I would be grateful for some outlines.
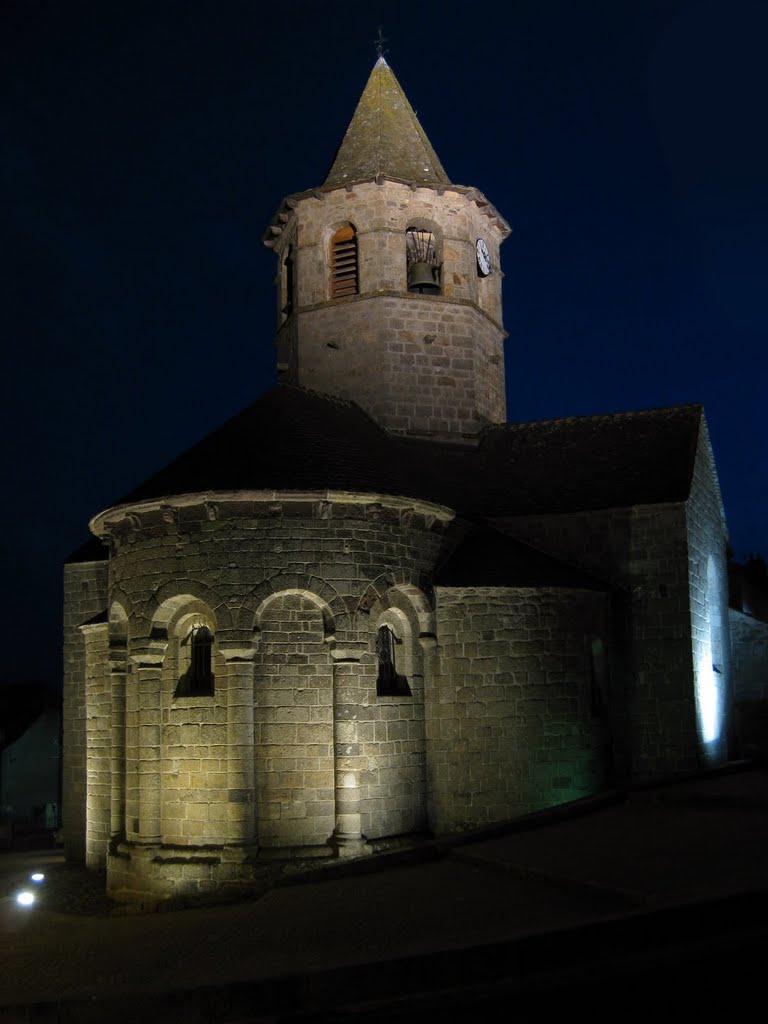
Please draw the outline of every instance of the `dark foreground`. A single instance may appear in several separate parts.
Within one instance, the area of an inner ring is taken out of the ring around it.
[[[752,768],[633,794],[629,799],[570,818],[451,846],[427,845],[384,871],[351,865],[347,872],[278,888],[251,902],[133,916],[112,916],[94,878],[61,865],[58,853],[6,854],[0,857],[0,1002],[0,1022],[130,1022],[369,1021],[465,1021],[480,1014],[532,1014],[569,1006],[598,1017],[670,1011],[674,1000],[689,1011],[723,1000],[733,1009],[764,989],[768,928],[768,773]],[[17,883],[48,858],[39,906],[24,911],[11,899]]]

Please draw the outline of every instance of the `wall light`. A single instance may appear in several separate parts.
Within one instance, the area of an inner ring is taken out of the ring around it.
[[[696,698],[701,736],[703,743],[707,745],[720,738],[722,727],[722,721],[721,700],[717,678],[713,667],[711,651],[707,643],[699,662],[696,680]]]
[[[19,892],[16,896],[16,900],[19,905],[24,907],[28,907],[34,904],[35,900],[35,896],[33,892],[26,890]]]

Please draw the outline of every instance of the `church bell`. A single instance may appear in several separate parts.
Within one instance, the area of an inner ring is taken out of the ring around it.
[[[440,294],[439,272],[434,235],[431,231],[413,226],[407,229],[406,234],[407,260],[407,286],[409,291],[424,294]]]
[[[426,262],[421,261],[409,264],[408,269],[408,291],[430,294],[438,294],[440,290],[439,285],[436,280],[436,275],[437,267]]]

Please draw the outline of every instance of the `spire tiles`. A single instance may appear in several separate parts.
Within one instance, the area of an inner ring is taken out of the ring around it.
[[[380,56],[376,62],[325,182],[326,186],[373,178],[380,174],[412,182],[450,184],[449,179],[395,76],[384,57]]]

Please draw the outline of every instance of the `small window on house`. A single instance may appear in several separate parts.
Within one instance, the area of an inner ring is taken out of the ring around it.
[[[175,696],[214,695],[214,675],[212,669],[212,655],[213,635],[206,625],[198,625],[190,632],[184,642],[187,647],[188,667],[179,680]]]
[[[331,240],[331,299],[350,297],[359,293],[357,236],[354,228],[350,225],[345,225],[336,231]]]
[[[425,294],[439,294],[441,290],[440,283],[440,267],[438,263],[435,238],[432,232],[414,227],[409,227],[406,232],[407,287],[410,292]]]
[[[377,631],[376,646],[376,653],[378,661],[377,690],[377,695],[392,695],[411,696],[411,691],[405,676],[397,672],[396,648],[397,640],[391,628],[383,624]]]

